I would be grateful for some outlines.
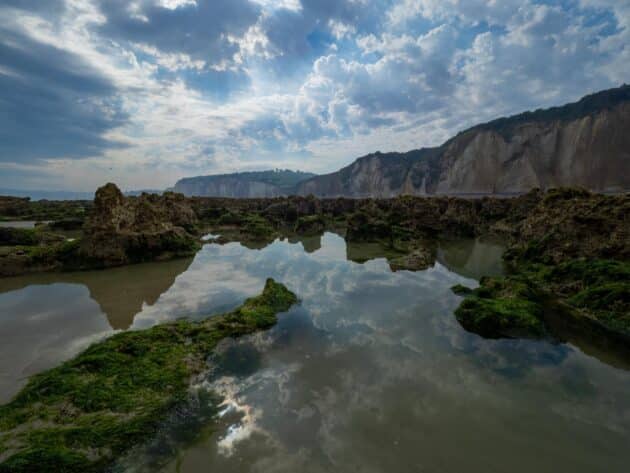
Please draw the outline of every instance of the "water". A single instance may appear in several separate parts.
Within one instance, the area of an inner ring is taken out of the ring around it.
[[[0,402],[6,402],[26,383],[28,376],[52,367],[76,354],[93,342],[118,330],[124,330],[132,326],[135,315],[157,303],[160,296],[172,286],[177,275],[182,273],[190,266],[192,259],[183,259],[166,262],[137,265],[103,271],[41,274],[10,278],[0,278]]]
[[[112,333],[113,322],[109,321],[118,297],[127,300],[124,320],[116,328],[140,328],[187,315],[197,318],[230,309],[261,290],[267,276],[283,282],[300,297],[302,303],[281,316],[278,325],[269,331],[222,344],[214,359],[216,367],[198,389],[219,392],[226,399],[216,428],[188,429],[179,424],[163,433],[178,452],[165,458],[160,448],[143,448],[121,461],[119,471],[134,472],[361,472],[625,472],[630,459],[630,373],[617,365],[608,364],[570,344],[514,340],[486,340],[462,330],[452,313],[460,299],[449,290],[455,284],[475,285],[478,275],[501,272],[499,244],[470,241],[440,244],[436,266],[424,272],[392,272],[374,247],[349,249],[342,238],[329,232],[320,238],[279,242],[261,249],[247,249],[239,244],[207,245],[193,260],[176,267],[162,263],[102,272],[79,275],[54,275],[49,282],[25,278],[0,290],[0,340],[11,340],[12,351],[0,353],[5,396],[9,382],[72,355],[89,340]],[[360,263],[348,260],[349,255],[368,254],[378,258]],[[95,290],[97,276],[111,292]],[[128,287],[133,297],[117,293]],[[145,281],[161,280],[154,286]]]
[[[34,228],[39,223],[43,224],[50,223],[47,221],[0,221],[0,227],[11,228],[15,228],[30,229]]]

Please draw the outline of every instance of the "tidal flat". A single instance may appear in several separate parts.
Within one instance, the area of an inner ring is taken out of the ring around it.
[[[516,472],[571,470],[576,472],[625,471],[630,459],[626,447],[630,438],[630,368],[624,357],[581,339],[486,339],[465,330],[453,314],[463,299],[450,289],[456,285],[477,288],[481,276],[502,276],[501,244],[477,239],[439,241],[434,265],[419,271],[392,271],[386,257],[372,244],[348,243],[340,235],[329,233],[278,240],[251,250],[238,242],[206,245],[191,259],[124,267],[95,272],[34,275],[3,279],[0,288],[1,337],[12,342],[1,360],[3,400],[13,397],[29,376],[69,360],[97,340],[125,330],[139,331],[186,318],[191,321],[233,310],[246,298],[256,295],[268,277],[280,281],[302,301],[280,317],[274,328],[220,344],[210,357],[209,370],[193,383],[200,402],[173,416],[129,454],[118,455],[111,470],[119,472],[363,471]],[[138,282],[142,274],[161,283]],[[119,288],[119,292],[98,290],[109,285]],[[127,321],[115,323],[124,311]]]

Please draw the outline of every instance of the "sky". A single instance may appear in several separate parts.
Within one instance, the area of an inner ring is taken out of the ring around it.
[[[91,191],[106,182],[114,182],[124,189],[158,189],[172,186],[180,177],[240,171],[285,168],[322,173],[331,172],[372,151],[401,151],[438,145],[462,129],[501,116],[574,101],[586,94],[630,82],[630,0],[78,0],[0,0],[0,188]]]

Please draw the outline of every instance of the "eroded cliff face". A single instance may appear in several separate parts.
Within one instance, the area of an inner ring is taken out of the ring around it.
[[[234,198],[252,198],[275,197],[282,195],[281,190],[276,186],[262,182],[245,180],[229,177],[223,177],[210,180],[196,179],[188,179],[178,182],[173,191],[182,193],[187,196],[210,196]]]
[[[402,153],[376,153],[360,158],[350,165],[335,173],[315,177],[299,184],[296,189],[296,195],[307,195],[312,194],[319,197],[388,198],[404,194],[413,195],[424,195],[428,193],[427,186],[437,176],[439,171],[436,166],[439,148],[428,148]]]
[[[417,150],[406,153],[377,153],[360,158],[350,165],[335,173],[310,179],[297,186],[296,193],[300,195],[312,194],[321,197],[390,197],[398,195],[523,193],[535,188],[546,189],[565,186],[578,186],[595,191],[624,191],[630,188],[630,85],[586,97],[578,102],[557,108],[526,113],[477,126],[459,134],[438,148]]]
[[[311,173],[290,170],[275,169],[266,171],[256,171],[217,175],[200,176],[181,179],[175,185],[174,190],[188,196],[238,198],[265,198],[282,196],[293,193],[295,185],[315,175]]]
[[[441,160],[441,171],[435,193],[482,193],[525,192],[538,186],[543,189],[565,186],[578,186],[597,191],[618,191],[630,188],[630,103],[624,103],[612,109],[568,122],[558,120],[550,123],[531,122],[519,125],[508,138],[495,130],[472,130],[457,137],[446,145]]]

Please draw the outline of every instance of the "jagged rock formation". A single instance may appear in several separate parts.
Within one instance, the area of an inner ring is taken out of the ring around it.
[[[192,253],[198,248],[194,235],[197,218],[188,201],[183,195],[168,192],[161,196],[153,194],[144,194],[139,197],[125,197],[115,185],[110,183],[100,188],[96,192],[93,211],[84,228],[84,236],[81,242],[80,253],[82,260],[89,261],[92,265],[113,266],[147,260],[163,259]]]
[[[291,194],[296,184],[315,175],[313,174],[287,170],[275,170],[259,172],[248,172],[220,175],[195,177],[182,179],[175,184],[174,191],[182,193],[187,196],[197,196],[243,198],[252,198],[275,197]]]
[[[626,85],[619,88],[603,91],[566,106],[526,113],[476,126],[459,134],[438,148],[430,148],[401,153],[375,153],[361,158],[337,172],[312,178],[297,185],[295,193],[301,195],[312,194],[321,197],[390,197],[398,195],[522,193],[534,188],[545,189],[566,186],[579,186],[596,191],[618,191],[630,189],[630,106],[630,86]]]
[[[556,189],[543,194],[537,203],[514,228],[512,235],[514,243],[506,256],[511,260],[525,259],[536,263],[556,265],[564,261],[577,258],[600,259],[613,259],[630,262],[630,194],[614,196],[604,196],[577,189]]]

